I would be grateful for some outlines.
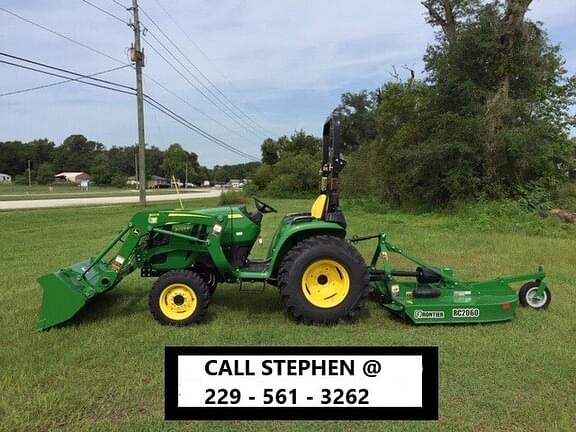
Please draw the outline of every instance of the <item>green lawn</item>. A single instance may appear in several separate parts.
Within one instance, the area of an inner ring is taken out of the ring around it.
[[[542,263],[548,272],[553,301],[549,311],[519,310],[516,321],[500,324],[451,326],[415,326],[396,319],[376,304],[370,303],[357,322],[330,327],[296,325],[287,317],[275,288],[269,286],[263,293],[239,292],[236,285],[219,286],[213,300],[206,324],[184,328],[163,327],[153,320],[148,310],[148,291],[153,281],[132,274],[119,287],[94,301],[71,324],[42,333],[32,333],[42,295],[36,277],[88,257],[109,241],[137,209],[135,205],[0,212],[0,242],[2,285],[0,321],[0,387],[0,430],[12,431],[79,430],[126,430],[263,431],[436,430],[459,431],[574,431],[576,407],[576,302],[574,292],[574,251],[576,231],[552,221],[539,221],[533,216],[490,215],[475,211],[457,216],[434,214],[369,213],[360,209],[346,209],[350,233],[367,234],[385,230],[398,245],[435,263],[454,267],[463,277],[483,278],[533,270]],[[163,350],[165,345],[436,345],[440,347],[440,421],[436,423],[396,422],[169,422],[163,422]],[[283,212],[307,210],[309,201],[268,199],[281,213],[264,216],[264,241],[269,240]],[[217,200],[194,200],[191,205],[201,207],[216,205]],[[255,256],[265,255],[266,245],[255,247]],[[363,244],[361,251],[368,258],[373,245]]]

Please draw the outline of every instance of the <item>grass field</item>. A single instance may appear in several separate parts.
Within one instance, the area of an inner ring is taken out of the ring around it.
[[[385,230],[396,244],[433,262],[454,267],[459,275],[476,279],[535,270],[539,263],[546,267],[553,296],[552,306],[546,312],[520,309],[516,320],[502,324],[450,326],[415,326],[393,318],[377,304],[370,303],[357,322],[330,327],[296,325],[287,317],[275,288],[269,287],[262,293],[239,292],[235,285],[223,285],[216,291],[206,324],[185,328],[164,327],[154,322],[148,310],[148,292],[152,281],[132,275],[117,288],[96,300],[69,324],[40,334],[33,333],[42,294],[34,279],[94,254],[124,225],[136,209],[135,205],[4,212],[0,213],[0,241],[2,288],[0,303],[0,387],[0,430],[13,431],[77,430],[104,431],[112,430],[277,431],[431,431],[575,431],[576,409],[576,302],[574,292],[576,231],[551,220],[538,221],[533,215],[511,215],[506,212],[474,210],[456,215],[431,214],[413,215],[346,208],[350,233],[367,234]],[[163,422],[163,350],[165,345],[436,345],[440,347],[440,420],[436,422],[209,422]],[[283,212],[307,210],[308,200],[268,200],[280,213],[264,216],[264,241],[269,240]],[[216,200],[194,200],[191,205],[202,207],[216,205]],[[265,255],[266,247],[255,246],[255,256]],[[364,244],[361,251],[368,258],[372,245]]]

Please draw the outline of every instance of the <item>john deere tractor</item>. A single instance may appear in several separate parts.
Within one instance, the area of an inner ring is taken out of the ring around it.
[[[512,319],[518,303],[537,309],[547,308],[551,298],[542,267],[532,273],[477,282],[456,280],[451,269],[430,265],[392,245],[383,233],[346,240],[346,220],[340,208],[337,185],[339,174],[346,164],[341,155],[341,141],[338,122],[333,118],[324,123],[320,191],[309,212],[287,214],[275,232],[265,260],[250,259],[250,253],[259,236],[264,215],[277,211],[270,205],[254,197],[255,211],[248,211],[246,206],[205,209],[182,209],[148,210],[139,212],[97,256],[38,278],[44,292],[37,330],[43,330],[69,320],[93,298],[117,286],[125,276],[139,268],[142,277],[156,278],[149,295],[149,307],[154,318],[163,324],[184,325],[199,322],[206,316],[211,297],[219,283],[264,282],[278,287],[284,305],[294,319],[308,323],[334,323],[342,319],[353,318],[361,311],[371,290],[387,309],[420,324],[502,321]],[[370,239],[378,239],[372,261],[367,265],[353,244]],[[400,255],[417,265],[415,270],[395,270],[390,259],[392,254]],[[527,280],[518,294],[509,284]]]
[[[357,315],[367,301],[369,286],[369,271],[359,252],[346,240],[346,221],[340,208],[336,185],[338,176],[345,163],[340,154],[340,137],[338,121],[330,120],[323,127],[323,151],[321,192],[309,212],[288,214],[282,220],[273,238],[265,260],[253,260],[248,257],[259,236],[264,215],[277,211],[270,205],[254,197],[255,211],[248,211],[246,206],[205,209],[175,209],[138,212],[110,243],[96,256],[65,269],[40,277],[39,282],[44,290],[43,303],[37,329],[42,330],[70,319],[92,298],[113,288],[127,275],[139,267],[142,277],[157,277],[149,296],[150,311],[157,320],[164,324],[185,325],[200,321],[205,317],[212,294],[219,283],[250,282],[266,282],[278,287],[283,302],[293,318],[309,323],[330,323]]]

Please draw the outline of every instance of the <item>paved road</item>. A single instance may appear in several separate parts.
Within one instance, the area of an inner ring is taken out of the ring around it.
[[[140,197],[136,196],[123,196],[119,197],[113,196],[107,197],[77,198],[47,199],[27,200],[5,201],[0,201],[0,210],[21,209],[45,208],[58,207],[81,206],[114,204],[133,203],[138,203]],[[192,199],[217,197],[221,194],[221,190],[209,190],[211,191],[181,194],[182,199]],[[164,195],[151,195],[147,196],[147,202],[176,201],[178,199],[176,194],[166,194]]]

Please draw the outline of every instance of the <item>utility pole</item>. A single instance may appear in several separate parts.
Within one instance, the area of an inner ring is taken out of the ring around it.
[[[188,163],[186,160],[185,167],[185,179],[184,188],[187,188],[188,180]]]
[[[140,25],[138,4],[137,0],[132,0],[133,23],[134,37],[134,45],[131,51],[131,60],[135,63],[136,77],[138,129],[138,166],[139,196],[140,204],[146,206],[146,181],[145,156],[144,112],[143,88],[142,79],[142,68],[144,64],[144,56],[141,49],[140,32]]]
[[[138,148],[136,145],[135,152],[135,177],[136,181],[139,181],[138,166]]]
[[[29,188],[31,188],[31,162],[32,161],[28,160],[28,178]]]

